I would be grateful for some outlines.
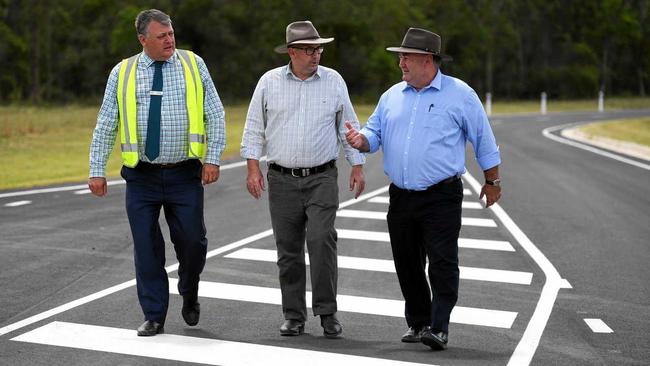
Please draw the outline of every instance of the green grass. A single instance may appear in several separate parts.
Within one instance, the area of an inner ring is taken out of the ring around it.
[[[62,107],[0,106],[0,190],[31,187],[70,182],[84,182],[88,174],[88,162],[89,146],[99,106],[87,106],[71,105]],[[227,144],[223,159],[236,158],[239,153],[239,148],[248,105],[226,106]],[[505,102],[493,104],[493,113],[535,113],[539,111],[539,102]],[[605,109],[639,108],[650,107],[650,98],[612,98],[606,100]],[[596,110],[596,101],[556,102],[548,100],[548,111]],[[121,166],[119,152],[115,148],[107,167],[107,174],[109,178],[117,177]],[[646,120],[626,133],[625,138],[634,141],[645,133],[647,139],[648,125]],[[357,104],[354,109],[363,125],[376,106],[367,104]]]
[[[592,123],[578,129],[589,136],[594,136],[605,137],[613,139],[632,142],[650,147],[650,118],[641,118],[637,119],[615,120],[606,122]]]

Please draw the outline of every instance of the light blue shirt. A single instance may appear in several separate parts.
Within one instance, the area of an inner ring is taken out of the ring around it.
[[[360,127],[348,94],[347,86],[339,73],[327,67],[319,66],[314,74],[305,80],[299,78],[291,71],[290,64],[267,71],[260,79],[254,92],[249,107],[240,150],[242,158],[260,160],[265,145],[267,150],[267,161],[289,168],[308,168],[318,166],[338,158],[340,147],[344,149],[346,158],[350,165],[360,165],[365,163],[365,156],[349,145],[345,137],[346,130],[344,121],[350,121],[356,129]]]
[[[160,144],[160,154],[152,163],[158,164],[179,162],[188,158],[188,132],[189,126],[187,114],[184,70],[177,52],[163,64],[163,95],[161,107]],[[107,84],[102,105],[99,112],[90,148],[90,177],[105,177],[105,167],[109,156],[113,149],[118,131],[118,112],[117,93],[120,62],[111,71]],[[196,54],[196,60],[204,90],[204,115],[207,144],[205,163],[219,165],[221,155],[225,147],[225,111],[204,61]],[[137,130],[139,160],[150,162],[144,153],[146,142],[150,96],[154,72],[154,61],[143,51],[138,60],[136,76]]]
[[[395,185],[403,189],[422,190],[445,179],[465,172],[465,147],[468,140],[472,143],[479,166],[485,171],[501,163],[499,150],[482,105],[474,90],[461,80],[443,74],[439,69],[437,74],[430,84],[418,91],[404,82],[394,85],[382,95],[376,108],[365,127],[361,131],[368,139],[371,153],[377,152],[381,144],[383,151],[384,171]]]

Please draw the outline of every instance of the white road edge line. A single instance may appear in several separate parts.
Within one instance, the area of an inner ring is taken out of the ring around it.
[[[647,170],[650,170],[650,165],[609,152],[598,148],[553,134],[552,132],[581,124],[582,122],[573,123],[550,127],[547,128],[542,131],[543,136],[555,141],[591,152],[603,156],[631,165]]]
[[[394,360],[284,347],[273,346],[170,334],[160,334],[154,337],[137,337],[135,330],[92,325],[56,321],[11,339],[17,341],[123,354],[184,362],[226,366],[251,365],[279,366],[288,364],[287,360],[292,360],[289,364],[319,366],[339,365],[380,366],[418,366],[423,364],[398,361]]]
[[[503,209],[497,203],[489,207],[493,212],[521,246],[536,263],[544,273],[545,277],[545,282],[537,304],[535,309],[521,339],[515,349],[507,365],[512,366],[528,365],[530,364],[538,346],[554,305],[558,293],[562,285],[562,278],[554,266],[515,223]],[[463,176],[477,194],[481,190],[481,186],[477,180],[468,172]]]
[[[30,204],[33,202],[29,200],[23,200],[21,201],[16,201],[4,204],[5,207],[17,207]]]

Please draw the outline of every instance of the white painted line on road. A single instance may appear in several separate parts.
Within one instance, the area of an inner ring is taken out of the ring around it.
[[[508,363],[508,366],[514,366],[529,365],[535,353],[544,330],[548,321],[561,285],[561,277],[553,265],[500,206],[497,202],[489,207],[495,214],[506,228],[510,232],[520,245],[537,264],[541,268],[544,273],[546,280],[535,309],[521,339],[520,340]],[[471,186],[475,192],[480,192],[481,186],[477,180],[467,172],[463,177]]]
[[[280,289],[264,287],[202,281],[199,285],[199,296],[218,299],[252,302],[266,304],[281,305],[281,294]],[[404,301],[387,299],[344,295],[338,294],[337,299],[337,307],[339,311],[404,318]],[[452,312],[450,321],[456,323],[503,328],[510,328],[517,316],[517,312],[455,306]],[[177,294],[177,279],[169,278],[169,285],[170,293]],[[307,307],[311,307],[311,292],[307,291],[306,296]]]
[[[488,250],[502,251],[515,252],[514,248],[508,241],[490,240],[473,239],[463,238],[459,238],[459,248],[479,249]]]
[[[472,194],[471,190],[467,189],[464,189],[463,192],[464,195],[469,196],[467,195],[472,195]]]
[[[379,194],[385,193],[389,190],[389,186],[385,186],[385,187],[380,188],[362,195],[355,199],[354,198],[339,204],[339,209],[341,209],[360,202],[366,200]]]
[[[29,200],[23,200],[21,201],[17,201],[4,204],[5,207],[17,207],[30,204],[33,202]]]
[[[387,213],[382,211],[353,210],[344,209],[337,211],[337,217],[358,218],[369,219],[382,220],[386,220]],[[462,217],[462,225],[469,226],[492,227],[498,227],[495,221],[491,219],[474,218]]]
[[[561,288],[564,289],[571,289],[573,288],[571,284],[566,279],[562,279],[561,282]]]
[[[470,202],[463,201],[462,204],[462,208],[467,209],[480,209],[484,207],[478,202],[468,201]],[[368,200],[368,202],[375,203],[389,204],[389,197],[387,196],[378,196],[372,198]]]
[[[542,131],[543,136],[555,141],[561,143],[585,150],[606,157],[641,168],[646,170],[650,170],[650,165],[642,163],[638,161],[597,148],[587,144],[582,143],[553,134],[552,132],[581,124],[582,123],[571,123],[547,128]]]
[[[130,287],[137,283],[134,279],[109,288],[84,297],[70,302],[36,315],[6,326],[0,329],[0,336],[10,332],[42,320],[74,308]],[[209,258],[227,251],[232,250],[265,237],[272,235],[272,230],[266,230],[266,231],[256,234],[235,242],[213,250],[207,253],[206,257]],[[166,271],[170,273],[178,269],[178,263],[166,267]]]
[[[77,195],[89,194],[91,193],[90,189],[84,189],[82,190],[74,191],[73,193]]]
[[[597,318],[587,318],[583,319],[585,322],[594,333],[611,333],[615,332],[602,320]]]
[[[507,241],[474,239],[464,238],[459,238],[459,243],[458,241],[459,248],[477,249],[501,251],[515,252],[515,250],[511,244]],[[390,242],[389,233],[383,232],[359,230],[340,229],[336,228],[339,239],[352,239],[369,241]]]
[[[153,337],[137,337],[135,330],[55,321],[14,338],[11,340],[17,341],[114,353],[201,364],[228,366],[250,365],[283,366],[288,364],[318,366],[344,365],[379,366],[401,365],[406,366],[419,366],[420,364],[384,359],[283,347],[272,346],[169,334],[160,334]]]
[[[532,281],[532,273],[526,272],[460,266],[460,279],[516,284],[530,285]],[[345,256],[337,256],[338,268],[380,272],[395,273],[394,261],[390,260]],[[277,252],[274,250],[250,248],[244,248],[224,256],[228,258],[269,262],[273,263],[277,262]],[[305,253],[305,264],[310,265],[309,257]]]

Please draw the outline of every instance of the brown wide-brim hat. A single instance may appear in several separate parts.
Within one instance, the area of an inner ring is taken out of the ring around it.
[[[288,25],[286,29],[286,43],[278,46],[274,48],[274,51],[278,53],[288,53],[287,49],[292,45],[299,44],[318,45],[332,42],[335,38],[321,38],[317,30],[310,21],[297,21]]]
[[[441,38],[438,34],[419,28],[409,28],[404,37],[400,47],[389,47],[385,49],[391,52],[406,53],[431,54],[439,58],[444,61],[451,61],[453,58],[447,55],[441,54]]]

